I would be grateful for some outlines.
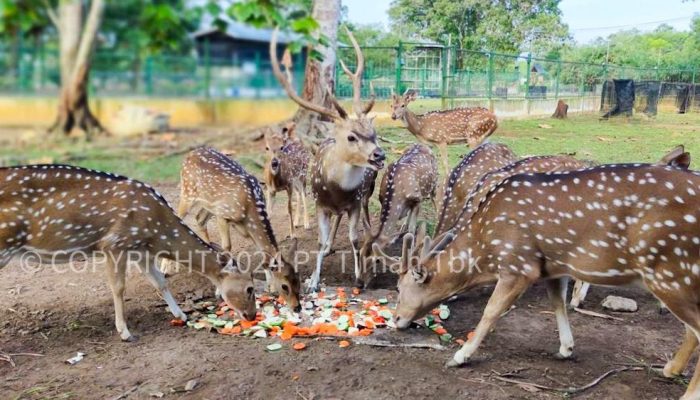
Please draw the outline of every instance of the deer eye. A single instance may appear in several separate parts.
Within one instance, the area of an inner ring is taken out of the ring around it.
[[[288,293],[290,292],[289,290],[289,286],[285,284],[284,284],[282,285],[281,286],[281,287],[284,292]]]
[[[357,140],[357,138],[353,135],[349,135],[347,139],[350,142],[356,142]]]
[[[250,297],[252,297],[254,295],[254,291],[253,287],[248,287],[246,290],[247,295]]]

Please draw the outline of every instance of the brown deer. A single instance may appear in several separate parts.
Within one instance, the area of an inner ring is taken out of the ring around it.
[[[494,143],[485,143],[480,145],[468,154],[464,156],[458,165],[453,169],[448,178],[438,219],[434,233],[435,237],[451,228],[457,220],[472,190],[482,176],[491,171],[496,170],[515,161],[517,157],[507,145]]]
[[[287,192],[287,205],[290,222],[290,234],[292,238],[296,237],[295,227],[299,225],[300,215],[303,215],[303,223],[304,229],[309,229],[309,223],[306,200],[306,182],[310,153],[304,146],[302,142],[295,137],[294,130],[294,122],[286,123],[282,130],[281,135],[271,132],[265,133],[265,141],[268,158],[263,171],[265,185],[268,214],[271,210],[276,192],[283,190]],[[296,209],[294,212],[292,205],[293,197],[296,201]],[[301,210],[303,205],[303,214]]]
[[[472,149],[481,143],[497,129],[497,117],[487,109],[482,107],[464,108],[429,112],[421,115],[417,115],[408,109],[408,104],[417,98],[417,93],[413,90],[407,90],[402,97],[392,93],[392,119],[402,121],[410,132],[423,142],[432,143],[438,146],[446,175],[450,173],[447,149],[448,144],[467,143]]]
[[[44,263],[60,263],[92,258],[102,258],[106,264],[106,273],[113,296],[116,328],[123,341],[135,340],[127,327],[124,310],[125,276],[131,264],[139,264],[139,269],[165,300],[174,316],[183,320],[188,319],[174,299],[158,266],[158,261],[164,259],[175,261],[208,278],[222,295],[228,305],[239,312],[245,319],[254,319],[256,312],[252,275],[240,270],[234,260],[202,240],[177,217],[164,198],[148,185],[125,177],[67,165],[30,165],[0,169],[0,267],[4,266],[15,256],[29,256]]]
[[[191,209],[200,209],[196,217],[196,229],[208,240],[206,225],[210,218],[215,217],[223,249],[231,251],[230,227],[233,226],[243,237],[250,238],[256,246],[264,255],[263,259],[268,290],[280,293],[292,309],[299,310],[300,282],[293,262],[296,249],[296,241],[287,255],[283,255],[279,248],[271,225],[269,221],[262,189],[256,178],[245,171],[243,167],[226,155],[208,147],[200,147],[187,154],[184,159],[181,171],[181,191],[178,215],[184,219]]]
[[[537,280],[544,279],[555,312],[560,338],[559,358],[570,358],[575,345],[564,305],[568,276],[595,284],[615,286],[640,283],[664,304],[686,327],[685,340],[672,360],[664,367],[664,375],[669,377],[681,374],[698,344],[700,332],[700,210],[700,173],[685,171],[674,167],[639,164],[624,164],[602,166],[570,172],[514,175],[494,187],[470,219],[461,220],[454,229],[456,237],[449,231],[433,247],[428,239],[420,257],[411,257],[412,235],[406,235],[402,257],[396,322],[398,329],[404,329],[444,299],[475,286],[497,282],[472,339],[461,348],[446,365],[452,367],[461,365],[469,360],[501,315]],[[700,368],[696,368],[683,399],[700,399]]]
[[[666,165],[686,170],[688,170],[691,162],[690,154],[686,152],[683,145],[679,145],[661,158],[657,165]],[[590,287],[589,283],[579,280],[577,280],[574,285],[571,298],[570,305],[573,309],[579,307],[584,301]],[[665,306],[661,305],[661,311],[665,310]]]
[[[380,221],[377,231],[373,233],[366,233],[365,241],[360,251],[360,264],[363,270],[361,281],[357,284],[369,285],[375,274],[376,264],[383,255],[384,249],[392,243],[404,230],[397,230],[399,221],[407,218],[406,225],[409,232],[415,233],[416,224],[421,202],[426,199],[430,198],[435,206],[435,199],[438,176],[436,159],[429,147],[421,144],[414,144],[405,150],[398,160],[389,165],[381,181],[379,197],[381,205]]]
[[[331,216],[335,216],[334,225],[339,224],[342,215],[347,213],[349,221],[349,236],[353,250],[356,280],[360,278],[357,229],[362,207],[362,198],[365,193],[367,170],[374,171],[384,168],[385,152],[377,145],[377,135],[372,120],[367,115],[374,104],[373,100],[363,106],[361,99],[361,79],[364,68],[364,60],[360,47],[348,29],[348,34],[356,53],[357,65],[355,73],[351,72],[341,60],[341,67],[351,79],[353,88],[353,109],[357,118],[351,119],[332,94],[328,93],[334,109],[312,103],[299,97],[281,70],[276,52],[276,41],[277,31],[273,33],[270,44],[270,58],[273,72],[290,98],[302,107],[319,113],[334,121],[333,137],[323,142],[315,155],[311,178],[312,190],[316,198],[316,210],[318,221],[320,250],[318,254],[316,266],[309,285],[311,291],[318,290],[322,265],[324,257],[330,250],[331,238]]]

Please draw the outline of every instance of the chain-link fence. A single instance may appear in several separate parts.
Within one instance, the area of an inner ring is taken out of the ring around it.
[[[400,43],[394,47],[363,47],[365,62],[363,97],[370,95],[368,82],[372,82],[377,98],[389,98],[392,92],[400,94],[409,89],[417,90],[421,97],[441,99],[452,103],[470,99],[549,99],[602,96],[604,82],[614,79],[631,79],[638,82],[653,97],[653,88],[658,88],[659,108],[669,107],[684,112],[700,109],[700,99],[695,99],[696,69],[678,70],[581,63],[533,57],[526,53],[515,55],[470,51],[435,44],[417,43]],[[92,64],[90,90],[96,96],[145,96],[211,98],[264,98],[285,96],[271,72],[267,51],[258,51],[236,59],[223,59],[210,56],[207,45],[187,55],[151,55],[138,53],[97,51]],[[55,95],[59,90],[60,70],[57,50],[39,45],[35,47],[12,48],[0,46],[0,93],[23,95]],[[350,81],[338,64],[336,70],[335,91],[339,97],[352,97],[352,87]],[[303,58],[298,54],[293,63],[294,84],[298,87],[303,83]],[[353,48],[341,47],[337,56],[343,60],[354,71],[356,60]]]

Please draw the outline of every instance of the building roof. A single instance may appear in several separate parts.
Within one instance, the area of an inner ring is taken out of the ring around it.
[[[226,30],[222,33],[234,39],[269,43],[273,30],[257,28],[235,21],[227,20],[227,25]],[[201,29],[194,33],[193,32],[192,38],[197,39],[220,31],[217,28],[212,26],[212,27]],[[282,32],[278,33],[278,43],[282,44],[286,44],[297,38],[297,36],[293,34]]]

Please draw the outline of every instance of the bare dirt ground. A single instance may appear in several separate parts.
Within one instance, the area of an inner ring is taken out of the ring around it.
[[[335,341],[312,340],[305,351],[264,352],[268,340],[220,336],[168,325],[171,316],[147,281],[137,274],[129,278],[127,309],[131,330],[141,336],[137,343],[121,343],[113,326],[113,307],[108,287],[101,273],[57,273],[47,268],[35,273],[21,271],[15,264],[0,271],[0,350],[5,353],[40,353],[45,357],[15,356],[16,367],[0,361],[0,399],[77,398],[116,398],[145,399],[160,391],[168,398],[343,399],[448,398],[500,399],[505,398],[545,399],[563,397],[548,391],[532,391],[492,379],[490,374],[518,371],[516,378],[555,387],[582,386],[609,369],[636,362],[662,363],[680,342],[682,327],[672,315],[659,315],[655,300],[640,289],[593,288],[585,305],[600,312],[599,303],[609,292],[634,297],[640,304],[638,313],[617,315],[625,322],[601,319],[574,313],[571,318],[576,340],[575,360],[558,362],[551,356],[558,347],[556,324],[548,304],[544,288],[536,285],[517,303],[517,307],[502,319],[468,367],[448,370],[442,366],[456,348],[443,351],[421,349],[381,348],[357,345],[341,350]],[[685,389],[681,384],[661,378],[657,373],[643,370],[618,373],[575,397],[583,399],[677,399]],[[464,299],[451,304],[452,316],[445,324],[449,331],[461,337],[474,328],[491,290],[483,289],[468,293]],[[169,280],[176,297],[205,288],[211,293],[211,284],[197,275],[175,275]],[[323,276],[327,284],[350,286],[352,276],[337,272],[338,256],[329,257]],[[284,207],[276,207],[271,220],[281,239],[289,232]],[[301,249],[316,249],[316,236],[314,227],[302,233]],[[158,186],[170,201],[176,201],[177,188],[171,184]],[[71,367],[63,362],[80,351],[88,354],[83,361]],[[192,392],[173,392],[192,378],[200,383]],[[345,230],[340,230],[337,248],[348,248]],[[302,276],[309,276],[311,265],[301,266]],[[239,248],[252,248],[248,242],[238,240]],[[396,282],[387,277],[381,281],[390,287]],[[433,213],[429,205],[424,212]]]

